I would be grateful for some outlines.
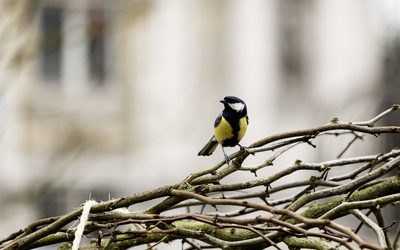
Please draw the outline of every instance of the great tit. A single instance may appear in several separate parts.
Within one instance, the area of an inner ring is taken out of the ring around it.
[[[236,97],[232,96],[227,96],[223,100],[219,101],[224,104],[224,109],[219,115],[216,119],[214,123],[214,135],[198,154],[200,156],[210,156],[215,150],[219,143],[220,144],[225,158],[226,163],[229,164],[230,159],[228,155],[224,152],[224,147],[233,147],[237,145],[242,149],[243,148],[239,143],[244,136],[246,132],[249,119],[247,113],[247,109],[246,105],[244,101]]]

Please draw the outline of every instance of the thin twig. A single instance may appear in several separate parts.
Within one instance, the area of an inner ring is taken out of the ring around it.
[[[168,235],[166,236],[151,246],[146,249],[146,250],[150,250],[155,249],[154,247],[160,244],[165,241],[168,237]]]
[[[350,210],[351,213],[352,214],[361,221],[373,230],[377,236],[379,246],[386,248],[387,247],[385,235],[381,227],[380,227],[370,219],[366,216],[358,209],[354,209]]]
[[[323,238],[337,242],[342,245],[347,247],[349,249],[353,249],[348,243],[347,241],[334,236],[328,234],[324,234],[316,232],[309,231],[307,230],[302,228],[302,225],[295,225],[271,218],[271,219],[267,220],[272,223],[275,223],[290,229],[291,231],[308,237],[309,236],[314,236],[318,237]]]
[[[340,232],[344,233],[348,235],[358,244],[361,249],[363,248],[367,248],[377,250],[386,250],[386,247],[382,247],[366,242],[360,237],[354,233],[351,229],[340,225],[332,221],[326,226],[332,228]]]
[[[399,225],[396,231],[394,240],[393,241],[393,249],[397,249],[399,238],[400,240],[400,222]]]
[[[361,229],[364,224],[365,223],[361,222],[360,223],[354,231],[354,233],[356,233],[357,234]],[[368,211],[368,212],[364,215],[368,217],[372,211],[371,209],[369,210]]]
[[[306,218],[287,209],[282,209],[274,207],[269,206],[264,204],[260,204],[246,201],[229,199],[214,199],[200,195],[190,192],[179,190],[175,190],[171,190],[171,195],[183,197],[188,198],[193,198],[201,201],[208,204],[213,205],[233,205],[252,208],[265,211],[276,214],[286,215],[297,220],[307,224],[323,225],[327,223],[325,220],[312,219]]]
[[[400,156],[396,157],[396,158],[370,173],[364,176],[350,182],[337,187],[334,187],[328,190],[323,190],[314,192],[303,197],[294,203],[291,207],[292,210],[295,211],[302,207],[306,204],[312,201],[317,199],[329,197],[346,193],[355,189],[368,182],[378,178],[389,172],[393,169],[397,168],[400,164]]]
[[[363,139],[363,135],[359,136],[361,135],[358,135],[354,132],[353,131],[354,136],[353,140],[351,140],[345,148],[337,157],[337,158],[341,158],[341,157],[350,147],[357,139]]]
[[[182,240],[182,248],[184,243],[185,243],[189,244],[192,248],[198,250],[202,250],[202,247],[196,244],[185,238]]]
[[[386,244],[389,250],[393,250],[392,248],[388,234],[388,228],[389,228],[396,223],[395,221],[390,225],[386,227],[385,224],[384,218],[383,217],[382,212],[379,205],[378,204],[376,208],[371,210],[374,214],[375,216],[379,227],[382,228],[386,242]]]
[[[336,123],[334,124],[329,124],[309,129],[301,130],[286,132],[278,134],[273,135],[260,140],[250,145],[249,148],[255,148],[263,146],[271,142],[283,139],[300,136],[304,136],[308,135],[311,136],[322,132],[336,130],[349,130],[354,131],[361,132],[374,135],[378,134],[387,133],[400,133],[400,127],[393,126],[385,127],[365,127],[357,125],[350,123]]]
[[[330,181],[325,181],[313,178],[308,180],[298,181],[287,183],[269,188],[268,192],[271,196],[271,194],[279,192],[283,190],[299,187],[311,185],[316,187],[319,186],[333,187],[341,185],[339,183]],[[231,195],[225,195],[224,197],[220,196],[215,196],[212,198],[220,198],[237,199],[260,198],[265,198],[268,194],[264,191],[257,191],[255,192],[243,193]],[[199,205],[203,205],[204,203],[194,200],[187,200],[171,208],[172,209]],[[274,206],[280,204],[285,203],[284,200],[287,200],[287,202],[293,201],[294,196],[290,196],[290,197],[282,199],[269,201],[270,205]]]
[[[320,219],[333,219],[339,214],[352,209],[359,209],[372,208],[376,207],[376,204],[389,204],[393,202],[398,201],[400,200],[400,194],[396,192],[396,194],[389,195],[373,199],[360,201],[346,202],[344,202],[332,209],[325,213],[324,215],[320,216]]]
[[[399,104],[393,104],[392,107],[385,111],[368,121],[360,122],[353,122],[354,125],[364,126],[373,127],[377,121],[378,121],[382,118],[390,113],[399,109]]]

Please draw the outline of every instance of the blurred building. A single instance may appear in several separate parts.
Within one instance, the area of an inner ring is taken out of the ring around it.
[[[357,121],[369,119],[382,110],[377,100],[383,98],[379,91],[382,71],[382,44],[372,18],[372,8],[367,1],[326,1],[304,0],[238,1],[134,0],[100,1],[22,0],[0,2],[0,82],[1,86],[0,107],[0,171],[0,202],[2,206],[0,233],[4,236],[38,218],[62,214],[78,206],[91,196],[99,200],[122,196],[181,181],[190,173],[207,168],[223,157],[219,153],[208,158],[197,157],[197,151],[211,138],[213,121],[222,108],[218,100],[227,95],[238,95],[249,105],[250,127],[242,144],[246,145],[273,133],[316,126],[327,123],[335,116],[342,121]],[[281,161],[281,167],[293,163],[298,157],[312,162],[333,158],[348,141],[342,141],[312,149],[305,147]],[[378,145],[367,147],[363,144],[348,152],[348,156],[375,153]],[[248,160],[256,164],[266,160],[260,156]]]

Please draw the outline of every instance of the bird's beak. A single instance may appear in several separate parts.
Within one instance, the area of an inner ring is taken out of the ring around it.
[[[224,100],[220,100],[221,103],[226,104],[226,101]]]

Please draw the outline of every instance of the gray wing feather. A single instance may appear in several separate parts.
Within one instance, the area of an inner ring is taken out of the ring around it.
[[[217,127],[218,125],[221,121],[222,117],[222,113],[220,113],[218,117],[216,119],[214,123],[214,127]]]

